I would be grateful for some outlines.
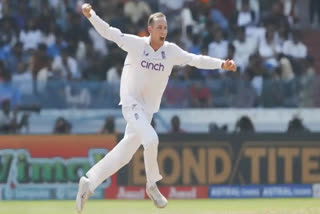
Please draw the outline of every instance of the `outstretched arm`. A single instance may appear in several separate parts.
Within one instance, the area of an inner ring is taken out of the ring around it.
[[[234,61],[229,59],[225,60],[215,58],[207,56],[202,55],[198,55],[186,52],[176,45],[174,45],[175,64],[178,65],[188,65],[196,67],[202,69],[221,69],[233,71],[236,71],[236,65]]]
[[[97,16],[95,12],[90,4],[86,3],[82,5],[82,12],[88,19],[100,35],[105,38],[116,43],[119,47],[128,52],[130,49],[134,49],[134,45],[136,45],[141,39],[138,37],[134,35],[126,34],[123,33],[117,28],[112,27],[98,16]]]

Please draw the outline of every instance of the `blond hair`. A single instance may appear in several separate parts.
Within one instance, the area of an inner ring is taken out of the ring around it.
[[[154,21],[154,19],[164,17],[165,19],[166,16],[161,12],[157,12],[152,14],[151,14],[148,19],[148,26],[152,25]]]

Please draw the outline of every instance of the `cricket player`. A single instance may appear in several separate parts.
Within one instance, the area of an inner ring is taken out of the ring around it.
[[[151,15],[148,20],[148,27],[149,37],[140,37],[133,35],[123,33],[118,29],[112,27],[97,16],[95,12],[89,4],[83,4],[82,11],[100,35],[105,38],[114,42],[127,53],[122,72],[120,90],[120,105],[122,105],[122,113],[127,123],[124,137],[113,150],[109,152],[106,156],[95,165],[80,179],[78,192],[76,200],[76,208],[79,213],[83,210],[84,203],[93,195],[95,189],[105,180],[129,162],[134,154],[142,143],[144,150],[144,160],[147,183],[146,184],[146,192],[157,208],[163,208],[168,204],[167,200],[160,192],[157,187],[156,182],[162,179],[157,162],[158,146],[159,140],[156,132],[150,124],[154,113],[158,112],[162,97],[172,70],[173,66],[178,65],[188,65],[203,69],[221,69],[236,71],[236,66],[234,60],[223,60],[200,55],[194,55],[183,50],[175,44],[166,41],[167,31],[167,23],[165,15],[159,12]]]

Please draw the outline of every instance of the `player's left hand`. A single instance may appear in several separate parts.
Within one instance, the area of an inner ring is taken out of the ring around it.
[[[236,63],[232,60],[227,59],[222,65],[222,69],[227,70],[233,71],[235,72],[237,68]]]

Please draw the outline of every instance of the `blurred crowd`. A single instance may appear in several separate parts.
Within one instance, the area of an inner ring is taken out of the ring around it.
[[[168,22],[168,41],[176,43],[184,49],[195,54],[202,54],[224,59],[229,58],[235,60],[238,66],[238,72],[200,70],[192,67],[175,67],[162,103],[162,107],[299,107],[319,106],[318,82],[313,58],[308,53],[308,47],[304,44],[297,14],[296,0],[133,0],[88,0],[99,16],[110,24],[124,32],[148,37],[146,21],[151,12],[161,11],[166,14]],[[38,104],[45,108],[97,108],[114,107],[118,104],[119,84],[125,53],[113,43],[102,38],[81,13],[82,0],[0,0],[0,101],[9,100],[12,107],[19,105]],[[310,0],[310,23],[319,17],[320,5],[317,1]]]

